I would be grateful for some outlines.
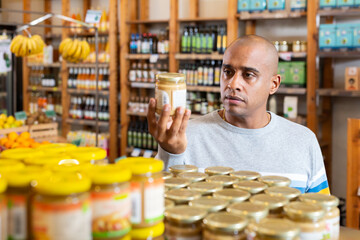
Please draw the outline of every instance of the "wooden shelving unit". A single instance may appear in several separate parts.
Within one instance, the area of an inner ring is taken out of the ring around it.
[[[360,58],[360,51],[319,51],[318,56],[322,58]]]
[[[32,86],[28,86],[28,91],[39,92],[61,92],[62,90],[61,88],[55,87],[44,87]]]
[[[338,97],[360,97],[360,91],[349,91],[341,89],[316,89],[318,90],[316,91],[319,96]]]
[[[157,24],[168,24],[169,22],[169,20],[167,19],[157,19],[159,20],[155,19],[153,20],[147,19],[143,19],[139,20],[132,20],[126,21],[126,24],[142,24],[146,25]],[[143,12],[142,14],[144,14]]]
[[[94,95],[96,94],[96,90],[91,90],[75,89],[67,89],[67,92],[70,94],[75,94],[90,95]],[[109,95],[109,91],[104,90],[100,90],[98,91],[99,95],[103,96],[107,96]]]
[[[295,11],[294,12],[285,10],[284,11],[280,11],[270,12],[268,10],[264,10],[266,11],[256,13],[242,12],[241,13],[236,15],[236,17],[240,20],[257,20],[276,19],[284,19],[299,18],[306,17],[306,12],[302,11],[301,12]]]
[[[61,63],[60,62],[56,62],[51,64],[35,63],[32,63],[28,62],[27,65],[29,67],[37,67],[41,66],[42,67],[46,67],[51,68],[49,67],[55,68],[59,68],[61,67]]]
[[[359,16],[360,14],[360,10],[359,8],[355,9],[350,8],[346,9],[333,9],[329,10],[321,9],[318,11],[318,16],[323,17],[329,17],[333,16],[334,17],[338,16],[345,17],[350,17]]]
[[[175,59],[178,60],[221,60],[223,59],[223,55],[218,53],[206,54],[188,54],[179,53],[175,54]]]
[[[189,22],[218,22],[224,22],[228,19],[226,18],[204,18],[197,17],[193,18],[190,18],[178,19],[178,22],[184,22],[182,23]]]
[[[94,63],[68,63],[67,66],[69,68],[95,68],[96,66],[96,64]],[[101,68],[108,68],[110,67],[110,63],[98,63],[98,67]]]
[[[131,60],[148,60],[152,57],[156,57],[157,58],[160,60],[165,60],[169,58],[168,54],[127,54],[126,57],[126,59]]]
[[[155,87],[155,83],[138,82],[137,82],[130,82],[129,85],[133,88],[137,88],[150,89],[154,89]]]
[[[68,124],[79,125],[92,126],[96,126],[96,121],[94,120],[88,120],[78,119],[74,119],[68,118],[70,119],[66,119],[66,121]],[[102,127],[109,127],[109,125],[107,121],[98,121],[99,126]]]

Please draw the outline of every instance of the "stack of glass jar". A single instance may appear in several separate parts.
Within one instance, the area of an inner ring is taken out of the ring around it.
[[[317,193],[310,193],[302,194],[298,189],[289,187],[291,182],[289,178],[278,176],[261,176],[258,172],[244,171],[236,171],[229,167],[209,167],[205,169],[205,173],[200,173],[195,165],[176,165],[169,168],[171,175],[165,174],[165,202],[166,206],[165,217],[165,238],[170,239],[253,239],[257,240],[274,239],[310,239],[314,240],[331,239],[339,239],[339,210],[337,206],[339,202],[336,197]]]

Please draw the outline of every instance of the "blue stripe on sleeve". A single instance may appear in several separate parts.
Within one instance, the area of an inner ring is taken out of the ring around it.
[[[301,187],[292,187],[301,191],[301,193],[305,193],[305,188]]]
[[[313,188],[311,188],[306,192],[311,192],[315,193],[320,192],[320,191],[329,187],[328,184],[327,180],[324,181],[317,186]]]

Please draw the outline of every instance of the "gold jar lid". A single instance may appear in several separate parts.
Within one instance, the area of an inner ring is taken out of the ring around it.
[[[209,176],[216,175],[227,175],[234,171],[234,169],[230,167],[216,166],[212,166],[214,167],[209,167],[205,169],[205,173],[209,175]]]
[[[223,189],[223,185],[218,183],[202,182],[195,182],[197,183],[193,183],[188,186],[188,189],[198,192],[199,192],[204,195],[213,193],[219,190]]]
[[[159,73],[161,74],[157,74],[156,77],[159,81],[170,82],[178,83],[181,82],[185,82],[185,74],[177,73]]]
[[[193,223],[199,221],[200,221],[206,216],[208,212],[206,210],[198,208],[185,205],[179,205],[181,206],[176,206],[170,209],[166,210],[164,214],[166,219],[172,221],[174,221],[182,223]]]
[[[293,44],[294,45],[300,45],[301,42],[299,40],[293,41],[292,45]]]
[[[215,213],[210,214],[203,220],[205,227],[215,231],[220,231],[229,232],[240,231],[244,230],[248,223],[248,220],[244,217],[238,216],[231,213],[223,212],[219,212]]]
[[[189,180],[181,178],[168,178],[170,179],[165,179],[165,188],[170,189],[168,190],[175,189],[184,188],[188,186],[191,182]]]
[[[208,175],[204,173],[198,172],[185,172],[181,173],[176,177],[186,179],[192,182],[199,182],[204,181],[207,176],[208,178]]]
[[[265,194],[259,194],[251,197],[249,201],[253,203],[263,204],[269,208],[269,210],[277,209],[278,208],[282,207],[288,203],[289,201],[288,199],[282,196],[273,196]]]
[[[293,188],[284,186],[282,187],[271,187],[267,188],[264,192],[269,195],[277,196],[281,196],[285,197],[290,200],[294,199],[301,195],[301,191],[295,188]]]
[[[293,202],[289,204],[287,204],[284,208],[284,210],[286,214],[290,219],[295,220],[304,220],[317,221],[321,219],[325,214],[324,208],[319,204],[315,203],[305,202]]]
[[[186,172],[197,172],[198,170],[198,168],[196,166],[192,165],[174,165],[170,167],[169,168],[170,172],[176,176],[181,173]]]
[[[289,178],[280,176],[263,176],[258,179],[260,182],[264,182],[266,184],[270,187],[275,186],[289,186],[291,182],[291,180]]]
[[[251,219],[260,219],[264,218],[268,215],[269,211],[267,207],[263,204],[254,203],[250,202],[240,202],[238,203],[234,203],[228,206],[227,208],[227,212],[228,212],[238,215],[244,216]]]
[[[248,171],[238,171],[230,173],[230,176],[236,177],[243,181],[244,180],[255,180],[261,176],[258,172]]]
[[[302,46],[303,45],[307,45],[307,41],[301,41]]]
[[[222,184],[224,187],[228,187],[233,185],[234,183],[238,182],[238,178],[230,176],[224,175],[214,175],[207,178],[206,179],[207,182],[216,183]]]
[[[195,191],[194,191],[187,189],[173,189],[168,191],[164,194],[165,198],[175,201],[175,203],[190,201],[201,197],[201,194]]]
[[[256,233],[261,237],[272,237],[274,238],[279,237],[288,239],[292,239],[298,236],[299,236],[300,231],[296,224],[290,221],[285,219],[265,218],[260,221],[260,222],[261,223],[255,224]]]
[[[306,193],[301,195],[300,194],[299,200],[303,202],[317,203],[327,210],[329,210],[333,208],[338,206],[339,202],[339,199],[336,197],[332,195],[327,195],[319,193]]]
[[[267,187],[268,186],[264,183],[256,181],[242,181],[235,183],[233,186],[234,188],[243,190],[247,191],[252,194],[256,194],[261,192],[265,190]]]
[[[165,198],[164,206],[165,204],[165,209],[167,209],[171,208],[175,206],[175,204],[172,200],[166,199]]]
[[[208,196],[209,197],[203,197],[190,201],[189,204],[190,206],[202,209],[204,209],[209,212],[217,212],[222,210],[225,209],[228,204],[228,201]]]
[[[272,41],[273,45],[279,45],[279,41]]]
[[[281,41],[281,45],[287,45],[287,41]]]
[[[172,173],[168,172],[162,172],[162,178],[165,180],[173,177]]]
[[[233,202],[241,202],[245,201],[250,198],[251,194],[248,192],[243,190],[237,189],[225,189],[217,191],[212,195],[216,198],[226,200],[232,203]]]

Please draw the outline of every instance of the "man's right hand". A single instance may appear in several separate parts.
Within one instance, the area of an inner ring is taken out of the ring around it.
[[[170,153],[175,154],[179,154],[183,153],[186,149],[187,145],[186,130],[187,124],[191,114],[191,110],[186,110],[182,107],[177,108],[174,117],[170,117],[170,105],[167,104],[165,105],[158,121],[157,122],[155,114],[156,104],[156,100],[153,98],[151,98],[149,104],[148,112],[147,116],[149,131],[150,133],[164,150]]]

